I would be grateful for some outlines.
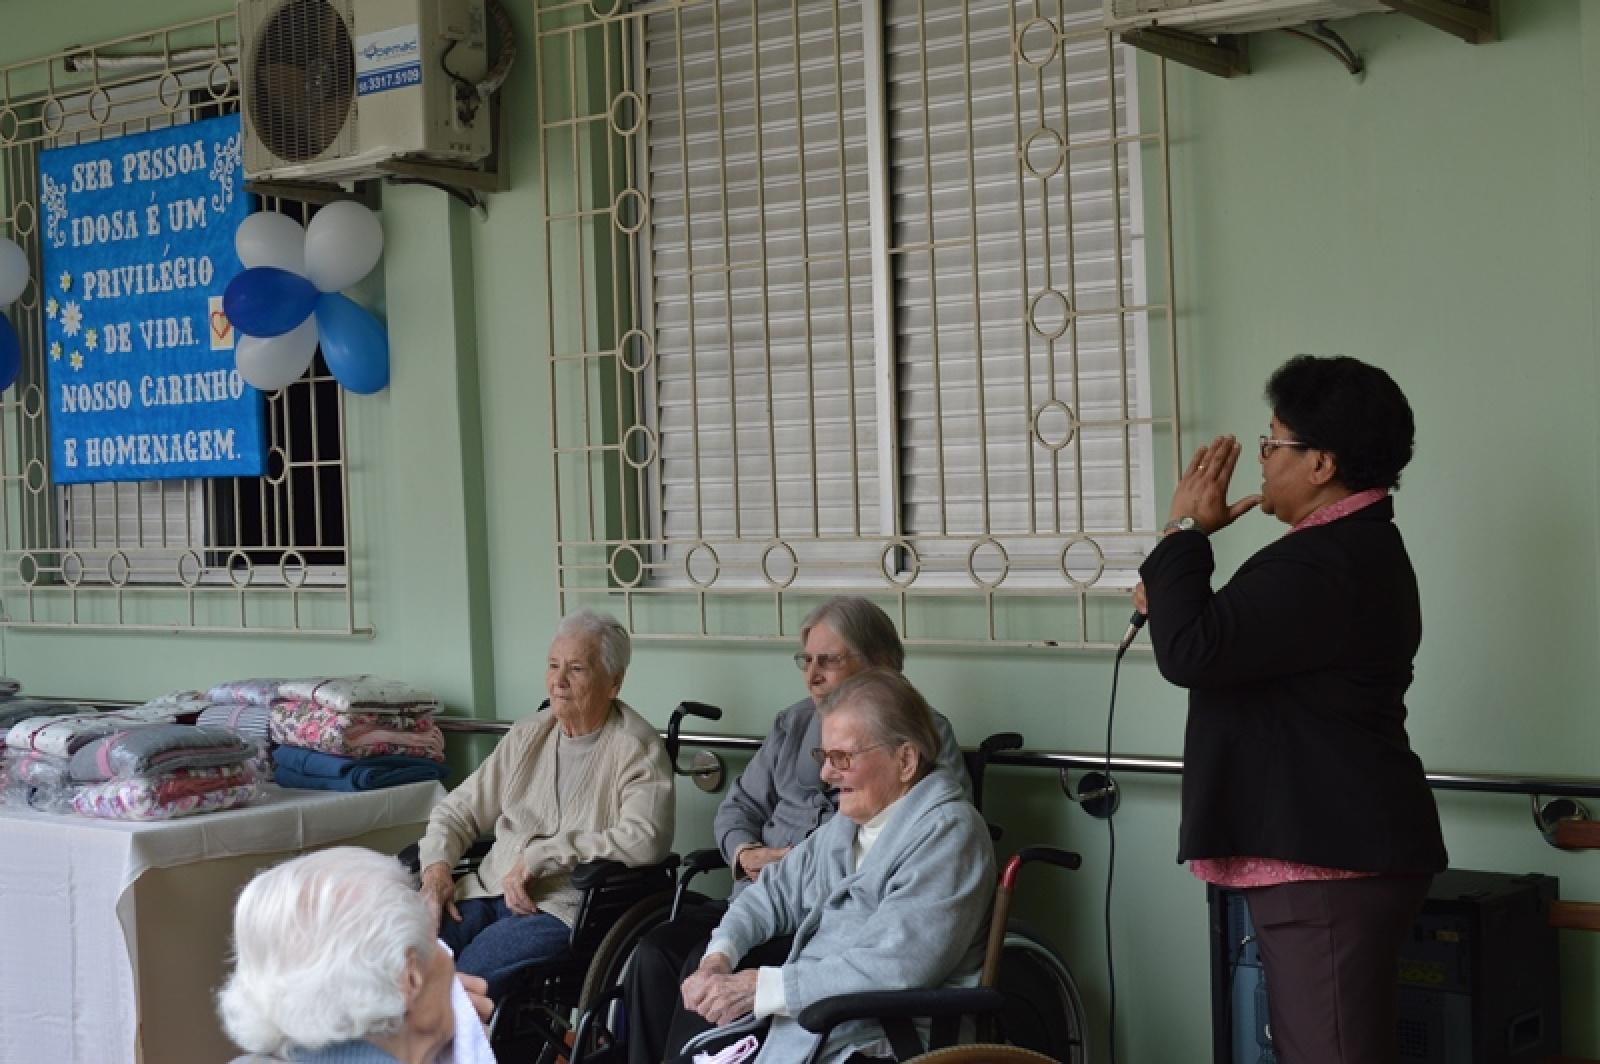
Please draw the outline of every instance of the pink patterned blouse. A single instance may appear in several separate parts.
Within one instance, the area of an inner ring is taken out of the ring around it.
[[[1272,858],[1250,857],[1224,857],[1192,860],[1189,864],[1192,874],[1201,880],[1221,886],[1236,888],[1260,887],[1295,882],[1353,879],[1367,877],[1372,873],[1324,867]],[[1296,524],[1286,534],[1336,521],[1386,498],[1389,494],[1386,489],[1369,489],[1349,496],[1335,503],[1319,508]]]

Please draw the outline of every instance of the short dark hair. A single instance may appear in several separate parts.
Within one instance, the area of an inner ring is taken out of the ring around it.
[[[1278,420],[1302,442],[1335,455],[1338,481],[1353,492],[1376,488],[1397,489],[1401,473],[1413,456],[1415,425],[1411,407],[1397,384],[1384,370],[1347,356],[1321,357],[1303,354],[1295,356],[1273,373],[1264,394]]]

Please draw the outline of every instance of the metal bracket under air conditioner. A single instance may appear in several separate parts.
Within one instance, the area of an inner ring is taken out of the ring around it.
[[[1211,37],[1160,26],[1151,26],[1123,31],[1119,36],[1122,42],[1150,53],[1220,77],[1230,78],[1247,74],[1250,70],[1245,36],[1240,35],[1220,35]],[[1482,44],[1499,40],[1494,0],[1378,0],[1389,8],[1451,34],[1470,44]]]
[[[366,178],[353,181],[353,192],[337,181],[326,182],[270,180],[254,180],[246,182],[246,190],[253,194],[319,204],[353,198],[376,210],[378,206],[377,184],[386,179],[399,183],[421,183],[440,188],[474,207],[482,207],[482,194],[507,191],[510,187],[509,170],[506,157],[507,123],[498,91],[489,100],[491,128],[490,152],[482,162],[472,167],[417,159],[393,159],[376,165],[386,178]]]

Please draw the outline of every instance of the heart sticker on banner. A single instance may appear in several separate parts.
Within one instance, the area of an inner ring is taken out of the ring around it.
[[[232,329],[232,324],[221,309],[211,310],[210,319],[210,325],[215,341],[219,343],[226,342]]]

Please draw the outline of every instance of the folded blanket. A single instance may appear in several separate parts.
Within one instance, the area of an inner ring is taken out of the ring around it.
[[[240,703],[267,706],[277,699],[279,686],[285,681],[280,678],[254,678],[222,683],[214,686],[205,695],[212,703]]]
[[[418,756],[441,761],[444,756],[444,737],[429,715],[413,717],[383,713],[341,713],[309,702],[293,702],[274,705],[269,726],[270,737],[273,742],[345,756]]]
[[[391,714],[414,715],[437,712],[439,708],[438,698],[432,693],[402,682],[364,675],[351,677],[317,678],[285,681],[278,686],[278,698],[284,701],[307,702],[341,712],[370,711]]]
[[[366,791],[425,781],[443,781],[448,771],[442,763],[425,758],[398,756],[359,758],[344,757],[296,747],[284,746],[277,749],[275,777],[280,786],[307,789],[342,791]]]
[[[215,703],[205,692],[194,690],[178,690],[158,696],[142,704],[138,709],[170,713],[175,716],[197,714]]]
[[[223,704],[207,702],[195,721],[198,726],[223,729],[238,735],[242,738],[265,745],[270,741],[269,726],[271,711],[269,706],[242,704]]]
[[[5,746],[4,734],[21,721],[31,717],[46,716],[63,716],[95,712],[94,707],[73,703],[55,702],[33,698],[18,698],[0,701],[0,746]]]
[[[165,777],[114,780],[75,788],[70,799],[72,810],[86,817],[119,820],[159,820],[235,808],[247,804],[257,796],[259,789],[254,777],[216,784],[178,778],[178,772]]]
[[[170,723],[174,717],[169,713],[139,709],[131,709],[112,713],[79,714],[64,716],[31,717],[17,723],[7,732],[5,745],[9,748],[29,749],[59,757],[68,757],[97,738],[142,723]]]
[[[174,770],[239,764],[256,754],[256,748],[231,732],[179,724],[150,724],[132,726],[97,739],[85,745],[73,754],[69,768],[75,782],[92,783],[108,780],[157,775]]]

